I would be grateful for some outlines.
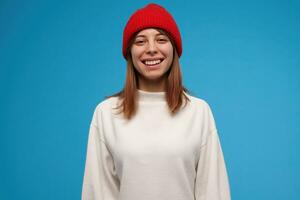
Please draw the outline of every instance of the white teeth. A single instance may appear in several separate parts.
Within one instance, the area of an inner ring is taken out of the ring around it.
[[[145,64],[148,65],[155,65],[160,63],[162,61],[160,60],[156,60],[152,61],[145,61]]]

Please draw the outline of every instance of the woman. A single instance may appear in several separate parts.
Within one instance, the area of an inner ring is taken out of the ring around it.
[[[122,54],[127,61],[127,73],[125,86],[122,91],[109,97],[97,105],[94,112],[90,128],[82,193],[82,200],[230,200],[230,188],[224,159],[214,119],[210,108],[206,101],[188,94],[188,90],[182,86],[179,59],[182,53],[182,48],[180,32],[171,14],[160,5],[151,3],[133,13],[126,25],[123,34]]]

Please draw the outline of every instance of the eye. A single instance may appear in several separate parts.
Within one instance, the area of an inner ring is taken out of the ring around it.
[[[157,40],[160,42],[167,42],[168,40],[164,38],[161,38]]]
[[[137,41],[134,43],[140,44],[144,42],[145,41],[140,40],[138,41]]]

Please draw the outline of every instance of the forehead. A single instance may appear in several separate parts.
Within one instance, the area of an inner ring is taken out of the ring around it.
[[[137,33],[137,36],[144,36],[159,35],[165,35],[157,30],[158,29],[152,28],[147,28],[145,29],[144,29]]]

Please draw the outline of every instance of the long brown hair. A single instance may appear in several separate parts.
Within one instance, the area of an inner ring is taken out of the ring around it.
[[[174,115],[178,112],[180,108],[183,104],[183,98],[185,101],[185,105],[189,99],[184,92],[188,94],[190,93],[188,89],[183,86],[178,54],[176,50],[174,41],[167,32],[161,29],[156,28],[159,32],[166,35],[170,40],[173,46],[174,51],[173,52],[173,59],[170,69],[163,75],[167,77],[166,86],[166,100],[171,114]],[[118,97],[122,101],[120,105],[114,109],[121,109],[119,113],[123,113],[125,118],[129,120],[133,117],[137,110],[137,103],[136,94],[138,87],[138,71],[134,68],[131,55],[131,47],[138,32],[134,34],[134,35],[129,42],[128,48],[126,50],[127,66],[126,79],[124,88],[119,92],[109,96],[106,96],[106,98],[114,97]]]

